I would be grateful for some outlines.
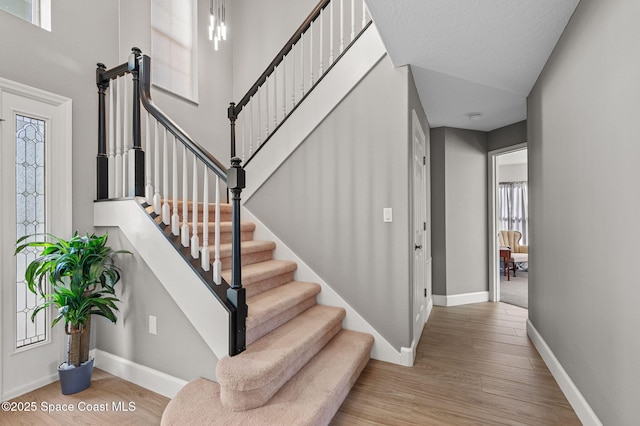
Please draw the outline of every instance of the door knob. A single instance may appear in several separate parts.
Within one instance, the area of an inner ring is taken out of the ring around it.
[[[416,249],[414,250],[417,250],[422,249],[422,245],[418,245],[416,244],[414,248]]]

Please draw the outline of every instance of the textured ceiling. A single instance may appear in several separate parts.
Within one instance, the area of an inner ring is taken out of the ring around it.
[[[411,65],[420,97],[432,127],[447,126],[488,131],[526,119],[526,99],[573,12],[580,0],[365,0],[394,66]],[[482,119],[475,121],[468,119],[471,113],[482,113]]]

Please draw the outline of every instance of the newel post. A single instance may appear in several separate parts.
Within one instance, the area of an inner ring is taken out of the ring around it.
[[[241,266],[241,245],[240,212],[241,193],[245,186],[245,172],[241,165],[241,159],[236,157],[235,140],[235,124],[237,116],[234,103],[231,103],[228,109],[228,117],[230,121],[231,151],[231,167],[227,172],[227,186],[232,195],[232,273],[231,286],[227,291],[228,302],[235,307],[235,312],[231,313],[230,330],[230,356],[236,355],[244,351],[246,347],[246,321],[248,310],[246,303],[246,290],[242,287]]]
[[[231,315],[230,332],[230,355],[233,356],[245,350],[246,346],[246,320],[248,311],[246,303],[246,290],[242,287],[241,276],[241,243],[240,220],[240,205],[242,188],[245,188],[245,170],[240,166],[241,160],[237,156],[231,159],[232,166],[227,172],[227,185],[232,195],[232,275],[231,286],[227,291],[227,299],[236,309],[235,313]]]
[[[98,62],[96,72],[96,82],[98,89],[98,145],[96,165],[97,194],[95,199],[100,200],[109,199],[109,185],[107,148],[106,133],[106,110],[105,106],[106,102],[106,90],[109,86],[109,79],[105,79],[103,74],[106,70],[106,66]]]
[[[133,188],[130,196],[145,196],[145,163],[144,152],[141,145],[141,121],[140,98],[140,69],[139,64],[141,56],[141,50],[134,46],[128,62],[128,67],[132,75],[133,85],[132,120],[133,130],[132,128],[133,144],[131,153],[130,164],[133,169],[131,174],[133,177]]]

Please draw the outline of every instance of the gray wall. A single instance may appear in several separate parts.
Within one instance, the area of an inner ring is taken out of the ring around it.
[[[510,125],[488,132],[488,138],[487,143],[488,147],[488,151],[499,149],[526,142],[527,140],[527,120]]]
[[[517,164],[497,165],[497,178],[499,183],[508,182],[522,182],[528,180],[528,169],[526,163]]]
[[[94,330],[98,340],[98,348],[115,355],[188,381],[200,377],[215,379],[216,357],[145,263],[135,251],[135,249],[118,228],[97,228],[100,233],[109,232],[109,242],[112,246],[131,251],[134,255],[120,255],[116,261],[123,271],[122,279],[118,286],[118,296],[122,301],[118,321],[115,325],[103,317],[94,317]],[[157,335],[148,334],[149,315],[157,316]]]
[[[408,68],[395,69],[386,56],[372,70],[334,110],[247,203],[248,208],[365,318],[395,347],[410,346],[409,302],[409,217],[407,107]],[[383,223],[383,207],[393,207],[393,223]]]
[[[97,144],[97,90],[95,84],[95,64],[101,61],[110,67],[124,62],[133,45],[150,53],[149,2],[78,0],[52,1],[52,32],[46,31],[0,10],[0,36],[5,42],[0,44],[0,76],[21,83],[71,98],[73,102],[73,202],[68,214],[72,215],[73,227],[81,232],[93,232],[93,201],[95,197],[95,160]],[[118,326],[98,325],[94,338],[95,346],[136,362],[186,379],[208,374],[208,368],[215,369],[214,357],[142,261],[127,263],[124,284],[132,288]],[[228,158],[228,123],[225,110],[231,97],[231,46],[223,43],[219,52],[214,52],[204,33],[200,31],[200,106],[152,89],[155,102],[200,143],[222,159]],[[155,307],[161,307],[158,336],[150,336],[144,323]],[[208,0],[199,0],[200,19],[199,28],[206,27]],[[188,348],[190,359],[203,360],[206,369],[184,362],[185,351],[177,348]],[[118,247],[118,238],[112,238],[114,247]],[[176,339],[183,343],[177,346]]]
[[[447,295],[446,280],[447,276],[446,263],[446,246],[447,241],[446,236],[446,204],[445,183],[446,179],[445,156],[445,127],[433,128],[430,133],[431,143],[430,147],[431,153],[431,210],[432,232],[431,238],[432,252],[432,286],[433,294],[438,295]]]
[[[431,130],[432,178],[432,222],[434,231],[432,237],[434,264],[434,295],[452,295],[484,291],[488,290],[487,214],[487,133],[453,128],[440,128]]]
[[[535,244],[530,246],[529,301],[529,318],[604,425],[636,425],[640,416],[640,336],[638,332],[640,289],[633,265],[637,262],[638,251],[640,198],[638,188],[640,180],[638,129],[640,110],[640,57],[638,53],[640,2],[619,0],[602,1],[582,0],[528,99],[528,135],[530,170],[530,235]]]
[[[318,0],[273,0],[267,1],[245,0],[233,0],[233,11],[234,20],[230,31],[234,34],[233,43],[233,94],[235,103],[245,94],[294,32],[317,4]]]

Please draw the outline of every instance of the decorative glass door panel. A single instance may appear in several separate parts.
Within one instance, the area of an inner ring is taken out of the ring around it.
[[[45,121],[39,119],[16,114],[15,121],[16,135],[15,139],[16,149],[15,163],[16,177],[16,237],[20,238],[26,235],[42,234],[46,231],[45,222],[45,149],[46,142]],[[33,247],[15,256],[16,262],[16,348],[46,341],[48,328],[47,310],[41,310],[32,321],[32,313],[41,301],[28,288],[24,278],[27,265],[39,255]]]

